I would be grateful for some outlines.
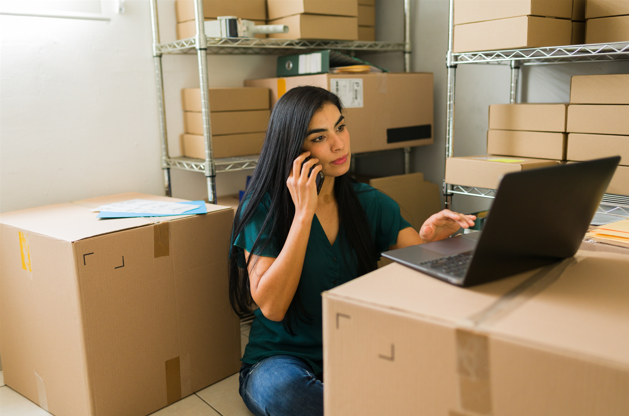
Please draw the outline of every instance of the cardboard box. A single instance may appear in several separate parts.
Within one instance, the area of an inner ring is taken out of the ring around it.
[[[544,275],[544,268],[468,289],[456,287],[398,264],[393,264],[323,293],[324,385],[324,411],[326,416],[362,415],[527,416],[535,415],[622,416],[629,410],[629,336],[627,329],[629,281],[626,277],[629,261],[626,255],[580,251],[576,260],[561,275],[556,268]]]
[[[336,40],[358,40],[357,17],[328,16],[309,14],[299,14],[292,16],[273,20],[268,22],[269,25],[289,25],[289,33],[277,33],[268,35],[269,38],[296,39],[313,39]]]
[[[376,19],[375,6],[363,5],[358,5],[358,26],[376,26]]]
[[[454,26],[454,41],[453,52],[457,53],[461,52],[539,47],[567,45],[571,43],[572,31],[572,24],[570,20],[529,16],[511,18],[459,25]]]
[[[375,27],[365,26],[359,26],[358,29],[358,40],[361,41],[376,41],[376,32]]]
[[[625,15],[629,15],[629,0],[587,0],[586,11],[586,19]]]
[[[571,19],[573,14],[573,4],[572,0],[491,0],[455,0],[454,5],[454,25],[462,24],[523,16],[555,17],[567,19]]]
[[[224,135],[212,135],[213,155],[216,158],[224,158],[260,154],[265,137],[265,132]],[[180,148],[182,156],[201,159],[205,159],[205,141],[203,135],[183,134],[180,137]]]
[[[104,204],[138,198],[174,202],[182,200],[136,193],[129,193],[5,213],[0,218],[0,346],[5,384],[56,416],[147,415],[238,371],[240,354],[239,320],[230,307],[227,284],[227,258],[233,211],[226,207],[208,205],[208,215],[98,220],[92,209]]]
[[[212,135],[227,135],[247,133],[251,133],[266,132],[270,114],[270,110],[256,110],[253,111],[214,112],[210,113],[210,119]],[[203,120],[201,112],[186,112],[184,114],[184,129],[185,133],[203,135]]]
[[[458,157],[451,157],[446,160],[445,182],[451,184],[491,189],[497,189],[502,177],[507,173],[557,165],[559,162],[550,160],[502,157],[498,156],[482,155],[480,156]]]
[[[573,3],[573,8],[571,20],[580,22],[584,22],[586,21],[585,12],[586,4],[586,0],[574,0]]]
[[[312,14],[338,16],[343,16],[356,17],[358,14],[358,0],[267,0],[268,15],[268,19],[272,20],[299,14]]]
[[[591,44],[603,43],[624,42],[629,41],[629,16],[620,16],[618,17],[612,17],[596,19],[589,19],[586,23],[586,43]]]
[[[572,21],[572,32],[571,45],[578,45],[585,44],[586,22],[580,22]]]
[[[501,155],[518,157],[562,160],[566,160],[566,150],[567,134],[561,133],[499,130],[489,130],[487,137],[487,153],[491,155]]]
[[[612,194],[625,195],[629,195],[629,166],[618,166],[614,175],[606,192]]]
[[[440,192],[439,186],[424,180],[423,174],[418,172],[409,174],[386,177],[376,178],[370,180],[369,185],[385,193],[398,203],[402,217],[410,223],[415,230],[419,232],[420,228],[423,224],[431,215],[441,211]]]
[[[267,87],[271,90],[271,106],[287,91],[298,86],[311,85],[327,89],[338,94],[345,108],[344,113],[351,138],[352,152],[357,153],[433,144],[433,73],[382,73],[378,74],[357,74],[351,75],[325,74],[296,77],[245,80],[245,86]]]
[[[629,106],[625,105],[569,105],[568,110],[568,114],[567,131],[571,133],[588,133],[601,134],[624,135],[629,135]]]
[[[570,94],[570,104],[629,104],[629,74],[613,74],[611,75],[592,75],[574,76],[571,79]]]
[[[239,18],[251,20],[259,20],[263,21],[267,19],[266,14],[266,4],[265,0],[203,0],[204,19],[215,19],[220,16],[235,16]],[[195,20],[195,8],[193,0],[176,0],[175,5],[176,19],[178,23]]]
[[[252,88],[243,87],[239,88],[209,88],[210,112],[254,110],[268,110],[270,107],[270,100],[269,89],[265,88]],[[182,90],[182,106],[184,111],[202,112],[200,88],[188,88]]]
[[[192,21],[177,23],[176,32],[177,40],[185,39],[190,38],[196,37],[196,23],[193,19]],[[265,20],[258,20],[253,22],[257,26],[266,24]],[[258,34],[254,36],[257,38],[267,38],[267,34]],[[204,19],[207,21],[217,20],[215,19]]]
[[[620,165],[629,165],[629,136],[603,135],[581,134],[572,133],[568,135],[568,143],[567,160],[582,161],[619,155],[621,158]]]
[[[489,106],[489,129],[510,130],[544,131],[545,132],[566,132],[567,104],[496,104]]]

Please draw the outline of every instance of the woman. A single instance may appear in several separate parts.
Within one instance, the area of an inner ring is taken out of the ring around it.
[[[243,201],[237,210],[230,253],[230,300],[235,311],[241,316],[257,305],[240,373],[240,393],[247,407],[257,416],[323,415],[322,320],[321,293],[375,269],[382,251],[446,238],[462,227],[472,226],[474,218],[445,210],[432,216],[424,223],[419,234],[401,217],[399,207],[393,200],[370,186],[356,182],[347,175],[351,159],[350,139],[338,97],[324,89],[313,87],[298,87],[284,94],[273,110],[260,158]],[[318,195],[315,177],[321,170],[325,178]]]

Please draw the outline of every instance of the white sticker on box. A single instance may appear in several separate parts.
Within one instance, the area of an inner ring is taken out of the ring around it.
[[[342,103],[345,108],[361,108],[364,106],[363,93],[363,79],[358,79],[336,78],[330,80],[330,90],[339,97]]]

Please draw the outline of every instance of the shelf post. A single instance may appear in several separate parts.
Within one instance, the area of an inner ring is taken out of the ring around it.
[[[404,0],[404,70],[406,73],[411,72],[411,59],[412,55],[411,38],[410,30],[411,26],[411,7],[410,0]],[[411,147],[404,147],[404,174],[408,174],[411,173],[410,163]]]
[[[158,114],[160,133],[160,137],[162,156],[162,166],[164,182],[165,195],[171,197],[172,195],[172,187],[170,177],[170,166],[168,162],[169,158],[165,109],[162,64],[162,54],[158,47],[160,40],[158,18],[158,14],[156,0],[151,0],[150,5],[152,24],[153,46],[153,55],[158,107]]]
[[[517,97],[519,80],[521,68],[520,62],[516,60],[510,62],[511,70],[510,96],[510,104],[514,104],[517,103]]]
[[[196,43],[199,70],[200,86],[200,91],[202,106],[203,127],[205,147],[205,174],[207,182],[208,192],[208,201],[212,204],[217,204],[216,185],[216,168],[213,155],[212,138],[210,116],[209,89],[207,61],[207,39],[204,28],[204,13],[202,0],[194,0],[195,4],[195,19],[197,28]]]
[[[454,0],[450,0],[449,11],[449,31],[447,59],[446,58],[447,73],[446,126],[446,132],[445,155],[446,159],[453,156],[454,119],[455,109],[456,65],[452,52],[453,48],[453,30]],[[444,178],[443,189],[446,209],[451,209],[452,199],[451,185],[446,183]]]

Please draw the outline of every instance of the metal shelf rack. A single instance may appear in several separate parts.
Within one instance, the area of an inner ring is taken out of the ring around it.
[[[449,25],[449,46],[446,59],[447,69],[446,145],[445,152],[445,159],[453,156],[454,122],[455,89],[456,83],[456,69],[458,65],[467,64],[486,64],[509,65],[511,69],[510,88],[510,103],[515,103],[518,91],[518,83],[521,67],[525,65],[535,65],[598,62],[609,62],[625,60],[629,60],[629,42],[620,42],[604,44],[571,45],[563,46],[475,52],[457,53],[452,52],[453,48],[454,27],[453,23],[454,5],[454,0],[450,0]],[[489,198],[494,198],[496,190],[464,186],[446,183],[444,179],[443,188],[445,198],[446,208],[451,208],[453,194]],[[605,194],[597,212],[625,217],[629,217],[629,196]]]
[[[301,40],[242,38],[209,38],[205,36],[203,4],[203,0],[194,0],[195,6],[196,37],[165,43],[160,42],[157,0],[150,0],[153,42],[153,51],[162,155],[162,165],[166,196],[172,196],[170,173],[171,168],[204,173],[207,179],[208,199],[210,203],[216,204],[216,173],[249,169],[253,169],[257,165],[258,156],[234,158],[216,159],[213,156],[209,100],[207,54],[236,54],[240,55],[263,54],[286,54],[296,51],[312,51],[329,49],[351,53],[362,52],[378,53],[389,52],[403,52],[405,71],[410,73],[410,56],[411,52],[410,33],[410,0],[404,0],[404,33],[405,39],[404,43],[349,41]],[[163,54],[192,54],[197,53],[199,73],[206,159],[197,159],[182,157],[169,157],[163,83],[162,58]],[[405,172],[410,172],[410,148],[405,148]]]

